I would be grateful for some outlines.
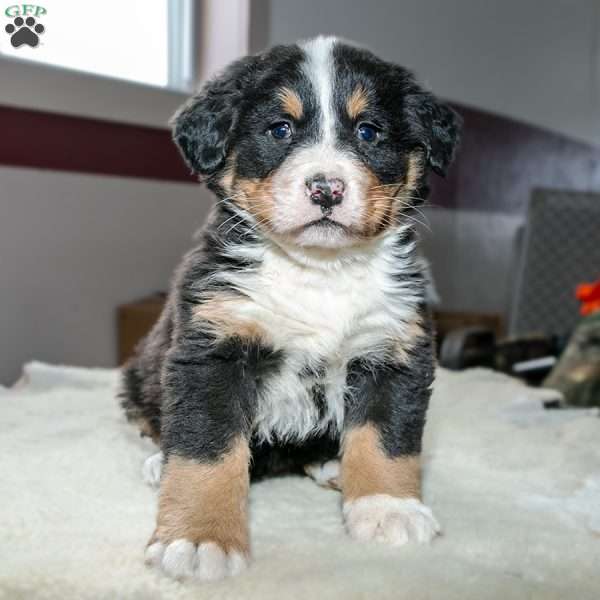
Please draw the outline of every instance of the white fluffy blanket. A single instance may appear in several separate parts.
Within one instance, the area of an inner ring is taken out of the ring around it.
[[[345,534],[340,517],[340,494],[319,488],[308,479],[287,478],[260,483],[251,490],[252,566],[238,578],[207,584],[171,582],[144,567],[142,550],[153,528],[156,494],[141,481],[141,463],[154,449],[125,422],[115,400],[116,371],[54,367],[33,362],[25,367],[23,380],[13,389],[0,388],[0,598],[105,599],[202,598],[229,599],[359,599],[485,598],[600,599],[600,418],[592,411],[543,411],[539,394],[504,376],[483,370],[439,374],[429,416],[425,449],[425,498],[443,526],[444,534],[429,547],[408,546],[398,549],[354,543]]]

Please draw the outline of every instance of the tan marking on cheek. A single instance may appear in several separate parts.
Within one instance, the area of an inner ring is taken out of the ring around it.
[[[404,182],[394,185],[382,185],[378,178],[367,169],[363,167],[364,177],[367,182],[367,192],[365,198],[365,208],[363,220],[363,234],[369,237],[379,234],[395,222],[399,212],[408,208],[408,204],[412,203],[414,199],[414,194],[418,188],[423,174],[423,163],[421,153],[414,153],[409,156],[407,171]]]
[[[418,186],[423,174],[423,162],[421,153],[414,153],[409,156],[407,173],[405,179],[405,181],[401,189],[401,193],[409,194],[417,190]]]
[[[362,222],[362,233],[367,237],[374,236],[386,229],[393,222],[394,210],[394,206],[393,193],[386,187],[381,187],[381,182],[370,170],[363,167],[363,176],[367,183],[366,186],[367,191],[364,200],[364,206]]]
[[[235,174],[236,155],[232,154],[228,159],[219,183],[220,185],[227,194],[231,194],[233,189]]]
[[[267,336],[263,328],[255,321],[249,317],[245,317],[241,315],[243,308],[244,300],[239,296],[230,293],[222,292],[213,295],[197,306],[193,311],[194,319],[205,324],[212,334],[218,338],[237,337],[251,341],[264,341]]]
[[[346,104],[346,109],[350,119],[355,120],[359,115],[365,111],[368,105],[368,96],[362,85],[358,85],[349,97]]]
[[[360,497],[378,494],[386,494],[401,498],[420,498],[420,456],[407,456],[392,458],[388,457],[381,446],[379,433],[373,425],[365,425],[351,430],[346,434],[343,445],[343,452],[341,466],[341,484],[345,501],[352,500]]]
[[[300,120],[303,115],[303,105],[302,101],[296,92],[290,88],[284,87],[278,91],[278,97],[281,102],[283,112],[289,115],[296,120]]]
[[[248,467],[250,458],[248,443],[240,438],[228,453],[215,463],[203,463],[173,455],[169,457],[163,471],[161,480],[157,526],[150,543],[158,539],[165,544],[178,539],[186,539],[197,544],[210,541],[218,543],[225,551],[235,550],[248,554],[249,544],[247,520],[247,501],[249,485]]]
[[[238,178],[235,183],[235,197],[238,205],[253,215],[261,226],[270,228],[275,208],[275,204],[272,187],[273,187],[272,176],[262,179],[242,179]]]

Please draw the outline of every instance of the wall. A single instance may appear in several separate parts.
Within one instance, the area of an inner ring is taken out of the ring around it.
[[[115,306],[167,287],[170,276],[182,253],[191,245],[191,233],[201,224],[213,199],[193,181],[171,141],[166,122],[188,94],[8,58],[0,57],[0,194],[0,385],[12,382],[19,374],[21,363],[32,358],[82,365],[114,365],[116,358]],[[198,0],[195,4],[199,38],[196,50],[203,50],[195,67],[200,80],[246,51],[249,0]],[[118,176],[81,175],[73,172],[101,173]],[[226,28],[232,35],[218,37]],[[164,183],[158,180],[180,181],[189,183]],[[210,52],[202,45],[209,41]]]
[[[600,145],[600,4],[595,0],[492,0],[379,0],[369,3],[359,0],[274,0],[269,3],[258,0],[266,15],[260,22],[268,24],[268,35],[263,36],[268,43],[287,43],[318,34],[334,34],[358,41],[384,57],[415,69],[422,80],[437,93],[445,98],[522,120]]]
[[[452,0],[378,0],[369,4],[356,0],[271,0],[257,0],[253,21],[253,47],[290,42],[320,34],[333,34],[362,43],[383,57],[414,69],[422,81],[440,96],[459,104],[458,109],[466,118],[460,155],[445,183],[434,177],[436,189],[424,214],[429,226],[422,228],[423,249],[430,261],[444,310],[507,313],[514,274],[516,233],[525,221],[528,201],[532,187],[550,187],[562,189],[600,190],[600,151],[549,133],[554,132],[600,147],[600,4],[595,0]],[[522,122],[518,123],[464,107],[471,106]]]
[[[78,365],[113,366],[116,359],[115,309],[117,305],[166,288],[174,267],[191,242],[192,235],[205,218],[211,199],[204,189],[195,184],[157,182],[126,178],[63,173],[30,169],[0,167],[0,384],[9,384],[19,376],[21,363],[33,359]]]

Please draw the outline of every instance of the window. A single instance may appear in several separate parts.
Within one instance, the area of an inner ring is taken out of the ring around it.
[[[14,3],[9,0],[1,4],[0,54],[6,56],[99,75],[182,91],[191,90],[194,74],[193,51],[194,0],[87,0],[75,3],[64,0],[41,0],[39,5]],[[23,28],[20,37],[12,39]],[[38,37],[32,38],[28,30]]]

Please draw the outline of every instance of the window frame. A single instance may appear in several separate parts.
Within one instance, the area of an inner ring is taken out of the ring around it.
[[[189,96],[190,92],[171,89],[171,85],[179,87],[187,81],[192,89],[214,72],[235,58],[248,52],[250,0],[204,0],[200,2],[184,0],[190,6],[182,11],[169,12],[169,27],[171,31],[189,30],[188,38],[181,47],[188,47],[187,59],[181,52],[169,51],[169,87],[160,87],[17,58],[0,54],[0,105],[162,128],[168,128],[168,120],[179,105]],[[232,20],[239,33],[239,39],[217,52],[211,50],[212,46],[221,35],[222,28],[227,21],[231,26]],[[177,28],[177,23],[186,18],[193,20],[191,28]],[[174,76],[171,82],[171,60],[173,61]]]

